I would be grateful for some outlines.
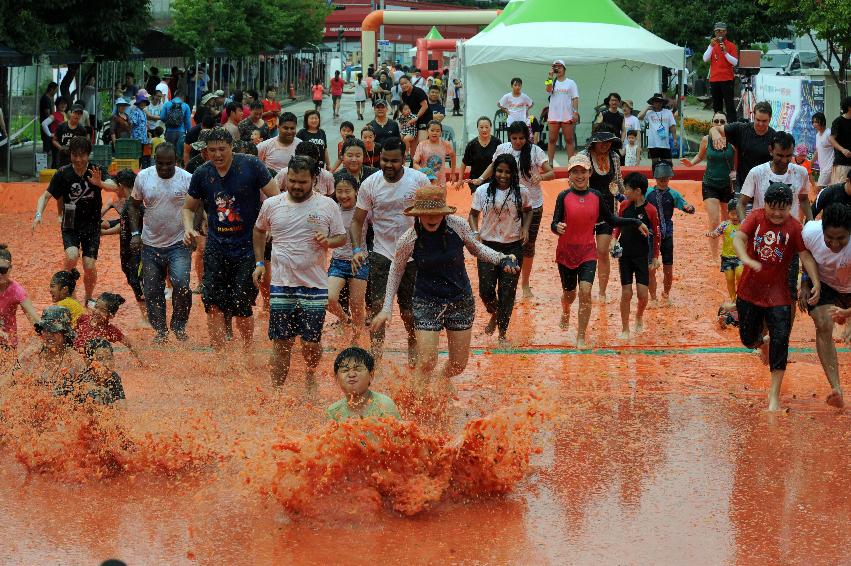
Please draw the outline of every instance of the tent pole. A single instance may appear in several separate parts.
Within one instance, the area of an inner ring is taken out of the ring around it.
[[[36,62],[34,97],[35,132],[33,139],[33,155],[32,168],[37,177],[36,164],[36,155],[38,143],[41,139],[41,122],[39,108],[39,94],[38,96],[40,80],[41,62],[39,57]]]
[[[462,121],[463,126],[462,131],[462,138],[465,144],[468,139],[468,129],[467,125],[468,119],[468,109],[466,103],[468,99],[466,95],[467,90],[467,69],[465,49],[466,49],[465,42],[460,42],[460,49],[456,49],[456,53],[460,53],[460,59],[459,64],[463,66],[462,73],[463,78],[462,83],[462,99],[459,103],[462,105],[464,118]]]
[[[678,85],[679,94],[678,99],[678,108],[680,120],[679,129],[679,154],[682,158],[684,147],[684,131],[683,127],[684,121],[684,104],[685,92],[686,66],[686,52],[683,48],[683,54],[682,67],[679,72]]]
[[[5,174],[5,180],[9,183],[10,174],[11,148],[12,138],[11,140],[12,126],[12,99],[13,69],[17,71],[18,67],[7,67],[6,77],[8,82],[8,93],[7,102],[8,114],[4,114],[4,120],[7,133],[5,146],[2,150],[6,152]],[[2,106],[0,106],[0,112],[2,112]]]

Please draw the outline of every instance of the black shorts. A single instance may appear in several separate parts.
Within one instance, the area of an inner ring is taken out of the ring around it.
[[[142,278],[140,273],[141,259],[141,253],[135,253],[129,250],[121,249],[120,254],[120,259],[121,267],[128,284],[132,289],[137,302],[144,301],[144,296],[142,284]]]
[[[785,305],[770,307],[762,307],[741,299],[737,299],[736,303],[739,320],[739,329],[741,342],[745,347],[755,349],[761,345],[763,336],[767,327],[769,336],[769,365],[771,370],[785,370],[787,365],[792,309],[791,305]]]
[[[836,290],[823,282],[822,281],[819,300],[816,305],[807,305],[808,312],[809,312],[818,307],[826,305],[834,305],[843,309],[851,308],[851,293],[843,293]]]
[[[583,263],[573,270],[565,266],[558,263],[558,268],[563,291],[573,291],[576,289],[578,282],[586,282],[593,285],[595,277],[597,262],[596,260],[592,260]]]
[[[417,125],[417,130],[420,131],[426,131],[428,127],[428,123],[418,122]]]
[[[332,95],[332,102],[336,102],[341,99],[341,95]]]
[[[367,304],[373,312],[379,312],[384,304],[391,260],[376,252],[369,252],[369,266]],[[413,293],[416,276],[416,264],[411,261],[406,264],[405,271],[400,283],[397,293],[397,299],[400,311],[411,311],[413,307]]]
[[[788,284],[792,301],[793,303],[797,301],[798,293],[798,278],[800,267],[799,255],[795,254],[791,260],[788,276]]]
[[[535,255],[535,247],[542,219],[543,207],[533,208],[529,229],[529,236],[527,241],[523,246],[523,257],[533,258]]]
[[[473,324],[475,313],[475,299],[470,295],[456,302],[445,304],[420,298],[413,298],[413,310],[414,326],[416,330],[440,332],[444,328],[449,331],[458,331],[469,330]]]
[[[652,159],[656,159],[665,161],[672,162],[672,154],[670,148],[648,148],[648,156]]]
[[[726,186],[721,187],[710,185],[703,181],[702,186],[702,199],[705,200],[712,198],[718,200],[722,203],[728,203],[734,196],[732,189],[728,183]]]
[[[254,286],[252,279],[255,263],[253,255],[245,257],[230,257],[208,241],[204,251],[204,273],[202,298],[206,313],[210,311],[211,307],[216,307],[227,316],[248,317],[252,315],[252,306],[258,294],[258,289]]]
[[[100,242],[100,226],[98,225],[93,228],[86,228],[67,231],[62,229],[63,248],[66,250],[72,247],[77,248],[83,257],[86,257],[97,260]]]
[[[673,265],[674,249],[674,240],[673,235],[669,235],[669,236],[662,238],[660,244],[660,249],[662,260],[662,265]]]
[[[634,278],[635,283],[646,286],[649,286],[649,266],[646,255],[629,257],[623,256],[618,259],[619,263],[620,279],[622,286],[631,286]]]
[[[604,222],[602,222],[595,225],[594,231],[595,235],[613,235],[613,230],[612,226]]]

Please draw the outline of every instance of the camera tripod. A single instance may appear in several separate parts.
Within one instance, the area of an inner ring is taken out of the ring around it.
[[[737,114],[748,121],[753,123],[754,115],[754,108],[757,103],[753,88],[753,74],[749,73],[740,75],[742,89],[740,93],[740,99],[736,109]]]

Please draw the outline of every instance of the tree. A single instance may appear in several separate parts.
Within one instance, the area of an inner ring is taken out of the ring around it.
[[[760,0],[762,5],[767,7],[772,14],[782,14],[789,22],[798,35],[806,35],[811,39],[817,51],[820,60],[829,70],[840,91],[841,98],[848,97],[848,67],[851,56],[851,11],[846,0]],[[815,38],[826,41],[826,49],[818,49]]]
[[[172,4],[172,23],[167,30],[170,35],[195,49],[196,55],[203,57],[210,55],[215,48],[226,49],[229,55],[236,57],[253,55],[269,49],[279,50],[288,44],[299,46],[321,40],[324,30],[324,20],[330,10],[324,0],[267,0],[242,4],[227,0],[174,0]]]

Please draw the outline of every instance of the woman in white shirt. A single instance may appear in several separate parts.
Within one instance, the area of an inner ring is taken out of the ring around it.
[[[565,76],[565,66],[563,60],[555,60],[545,83],[547,91],[550,95],[548,115],[549,130],[548,147],[548,158],[550,163],[554,163],[554,158],[559,132],[564,134],[566,150],[568,159],[575,153],[574,129],[579,120],[579,96],[577,83]]]
[[[366,86],[363,82],[363,76],[361,72],[356,75],[356,82],[354,86],[354,98],[356,105],[356,109],[358,117],[358,120],[364,120],[363,115],[366,99]]]
[[[830,141],[831,130],[826,127],[826,116],[821,112],[816,112],[812,118],[812,124],[816,132],[816,152],[819,168],[819,176],[816,184],[817,194],[826,186],[830,184],[831,175],[834,159],[834,148]]]

